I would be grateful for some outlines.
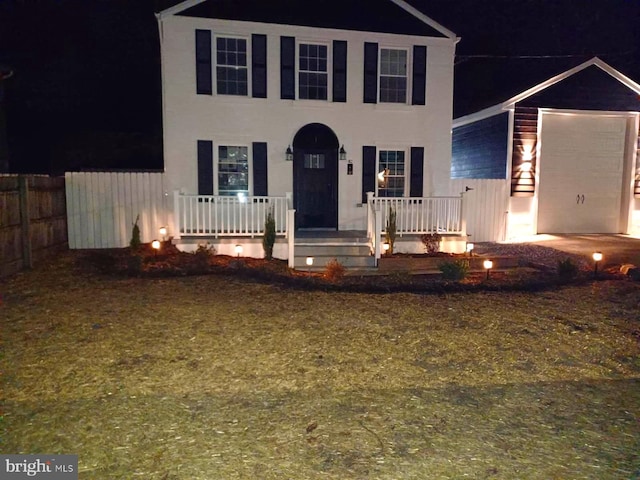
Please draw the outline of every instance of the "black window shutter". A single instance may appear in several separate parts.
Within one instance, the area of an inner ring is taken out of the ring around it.
[[[346,102],[347,98],[347,41],[336,41],[333,42],[333,102]]]
[[[197,94],[212,94],[212,57],[211,34],[211,30],[196,30],[195,35],[196,63],[196,82]]]
[[[281,99],[295,99],[295,38],[282,36],[281,39],[280,53],[281,73]]]
[[[363,146],[362,190],[362,203],[366,205],[367,199],[367,192],[375,192],[376,172],[376,146]]]
[[[206,140],[198,140],[197,144],[198,182],[198,195],[213,195],[213,142]]]
[[[378,43],[373,43],[365,42],[364,49],[364,95],[363,99],[364,103],[377,103],[378,75]]]
[[[252,97],[257,98],[267,98],[267,48],[266,50],[267,39],[266,35],[253,34],[252,37]]]
[[[267,155],[267,143],[263,142],[255,142],[252,144],[253,156],[253,195],[258,196],[268,196]]]
[[[426,70],[427,46],[413,46],[413,70],[412,105],[425,105],[426,101]]]
[[[423,197],[423,184],[424,162],[424,147],[411,147],[410,185],[410,197]]]

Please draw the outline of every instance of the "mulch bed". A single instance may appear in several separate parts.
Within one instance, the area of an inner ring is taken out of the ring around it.
[[[489,278],[482,272],[470,272],[463,280],[455,281],[445,279],[439,274],[413,274],[409,272],[393,272],[386,275],[336,274],[329,271],[307,272],[290,269],[286,261],[274,259],[270,260],[247,257],[233,257],[216,253],[203,247],[194,253],[181,252],[169,242],[164,242],[159,254],[148,245],[142,245],[136,252],[128,248],[118,249],[86,250],[78,253],[75,264],[82,269],[107,275],[155,278],[200,275],[229,275],[241,280],[278,285],[287,288],[305,290],[338,291],[364,293],[390,293],[395,292],[426,293],[490,291],[537,291],[568,284],[581,284],[595,279],[588,260],[582,257],[535,245],[505,245],[489,243],[477,245],[477,251],[484,255],[514,256],[518,258],[520,267],[509,271],[492,271]],[[563,278],[557,274],[557,262],[569,258],[580,269],[576,277]],[[456,260],[465,256],[443,253],[433,254],[393,254],[401,258],[424,258],[428,256]],[[614,267],[598,275],[599,280],[622,278]]]

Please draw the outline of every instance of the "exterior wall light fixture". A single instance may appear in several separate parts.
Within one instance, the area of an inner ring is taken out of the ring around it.
[[[347,159],[347,154],[344,148],[344,146],[343,144],[340,148],[339,153],[339,160],[344,161]]]

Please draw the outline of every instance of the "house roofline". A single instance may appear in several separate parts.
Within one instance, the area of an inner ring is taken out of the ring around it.
[[[415,17],[419,20],[433,28],[441,33],[450,39],[459,40],[456,34],[443,26],[403,0],[389,0]]]
[[[172,16],[206,1],[207,0],[185,0],[173,6],[161,11],[155,14],[159,21],[160,20],[168,16]]]
[[[390,1],[410,14],[422,22],[433,28],[448,38],[459,41],[459,39],[455,33],[443,26],[403,0],[388,0]],[[172,16],[206,1],[208,0],[186,0],[171,7],[156,13],[157,20],[161,20],[165,17]]]
[[[505,101],[486,108],[477,112],[471,113],[454,120],[453,124],[454,128],[490,117],[497,114],[514,108],[515,104],[531,96],[536,94],[549,87],[556,84],[577,73],[591,66],[596,66],[636,93],[640,94],[640,85],[605,62],[598,57],[595,57],[585,62],[548,79],[528,89],[521,93],[510,98]]]

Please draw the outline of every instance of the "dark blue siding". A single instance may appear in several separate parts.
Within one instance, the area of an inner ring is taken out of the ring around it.
[[[502,179],[506,178],[508,136],[508,112],[501,114],[453,129],[453,137],[451,178],[484,179]]]
[[[546,108],[585,110],[621,111],[640,111],[640,98],[636,93],[596,66],[591,66],[540,92],[518,103],[518,106]]]

